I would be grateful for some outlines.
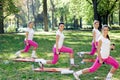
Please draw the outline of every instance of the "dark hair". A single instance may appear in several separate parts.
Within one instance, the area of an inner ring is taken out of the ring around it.
[[[115,46],[114,42],[113,44],[110,44],[114,46]]]
[[[110,44],[114,46],[115,46],[114,42],[113,44]],[[112,47],[111,50],[114,50]]]
[[[109,26],[105,24],[105,25],[102,26],[102,29],[106,27],[107,28],[109,29]],[[107,34],[107,38],[110,40],[109,34],[108,36]]]
[[[61,22],[60,21],[59,26],[62,24],[65,25],[63,24],[65,23]]]

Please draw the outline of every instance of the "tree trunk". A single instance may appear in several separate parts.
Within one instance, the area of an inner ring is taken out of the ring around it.
[[[4,33],[4,22],[3,9],[3,2],[0,0],[0,34]]]
[[[101,17],[104,19],[102,21],[104,22],[102,23],[108,25],[108,14],[105,15]]]
[[[43,0],[43,7],[44,19],[44,31],[48,31],[48,25],[47,12],[47,0]]]
[[[65,13],[65,19],[66,29],[68,29],[67,22],[67,15]]]
[[[62,16],[61,14],[60,21],[60,22],[64,22],[63,14]]]
[[[82,28],[82,16],[80,19],[80,28]]]
[[[120,25],[120,0],[119,1],[119,27]]]
[[[109,17],[109,22],[110,26],[114,24],[113,21],[113,12]]]
[[[94,20],[98,20],[98,13],[97,8],[98,4],[97,6],[97,0],[92,0],[94,13]]]
[[[102,24],[101,19],[101,17],[97,10],[98,5],[97,0],[92,0],[94,13],[94,20],[98,20],[99,22],[99,28],[97,29],[101,30],[102,26],[101,22]]]
[[[55,24],[55,18],[54,15],[55,17],[54,13],[55,9],[55,5],[53,3],[54,0],[50,0],[50,1],[52,8],[52,30],[54,30]]]
[[[36,24],[35,17],[35,13],[34,9],[35,11],[33,0],[32,1],[32,9],[34,20],[35,30],[36,28]]]
[[[30,21],[29,14],[29,0],[27,0],[27,5],[28,13],[27,18],[28,16],[28,21]]]

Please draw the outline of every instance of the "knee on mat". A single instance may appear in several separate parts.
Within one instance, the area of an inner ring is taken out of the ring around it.
[[[73,49],[71,49],[69,53],[72,54],[74,53]]]
[[[91,73],[95,72],[97,69],[91,68],[89,69]]]
[[[114,68],[118,69],[120,66],[120,64],[118,63],[116,64],[115,64]]]
[[[52,61],[52,64],[56,64],[58,60],[54,61]]]

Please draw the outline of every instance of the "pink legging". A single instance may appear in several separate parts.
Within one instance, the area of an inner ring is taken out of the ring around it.
[[[119,64],[117,60],[116,60],[110,56],[106,59],[103,59],[103,62],[106,64],[112,65],[114,68],[118,69],[119,68]],[[98,57],[97,57],[93,65],[91,65],[93,66],[89,68],[89,72],[91,72],[91,73],[96,71],[96,70],[103,64],[99,63],[99,61]]]
[[[62,46],[62,48],[57,50],[60,52],[69,53],[69,54],[73,54],[73,50],[72,49],[68,47]],[[59,54],[56,54],[56,48],[53,47],[53,51],[54,55],[53,53],[54,56],[53,57],[52,64],[56,64],[57,63],[59,58]]]
[[[28,44],[29,45],[25,45],[24,52],[28,52],[31,46],[36,47],[37,49],[38,45],[35,41],[29,40],[28,39]],[[25,43],[26,44],[26,40]]]
[[[92,46],[91,50],[90,55],[94,55],[97,50],[97,48],[95,47],[95,43],[93,42],[92,41]],[[97,45],[98,47],[98,42],[96,42],[96,47]]]

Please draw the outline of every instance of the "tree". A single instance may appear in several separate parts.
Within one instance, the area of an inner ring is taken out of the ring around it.
[[[43,7],[44,19],[44,31],[48,31],[48,20],[47,17],[48,19],[47,14],[47,0],[43,0]]]
[[[51,5],[52,17],[52,30],[54,30],[55,24],[55,16],[54,12],[55,14],[55,9],[54,0],[50,0]]]
[[[119,1],[119,5],[118,3],[119,7],[118,10],[119,8],[119,27],[120,25],[120,0]]]
[[[3,11],[3,0],[0,0],[0,34],[3,33],[4,33],[4,24]]]
[[[11,14],[14,14],[19,12],[18,8],[14,5],[14,0],[0,0],[0,34],[4,33],[4,19]]]
[[[108,24],[108,18],[109,16],[113,11],[116,5],[116,3],[120,0],[91,0],[93,1],[89,0],[85,0],[88,2],[92,5],[93,5],[94,15],[94,20],[99,20],[100,22],[100,29],[101,27],[101,23],[106,24]]]

